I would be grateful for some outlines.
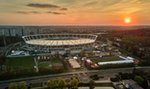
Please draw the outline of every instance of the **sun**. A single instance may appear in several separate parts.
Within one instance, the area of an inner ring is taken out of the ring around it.
[[[127,17],[124,19],[125,24],[126,23],[127,24],[131,23],[131,18]]]

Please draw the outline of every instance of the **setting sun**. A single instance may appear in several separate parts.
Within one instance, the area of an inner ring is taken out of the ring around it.
[[[124,22],[128,24],[129,23],[131,23],[131,18],[128,17],[124,19]]]

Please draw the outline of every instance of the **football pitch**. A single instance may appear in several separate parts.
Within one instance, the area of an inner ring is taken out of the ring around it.
[[[35,64],[33,58],[34,57],[29,56],[27,57],[15,57],[7,58],[5,65],[8,67],[15,69],[17,68],[21,69],[19,68],[33,68]]]
[[[35,63],[34,58],[31,56],[27,56],[29,57],[15,57],[7,58],[5,64],[5,66],[10,68],[13,69],[33,69],[35,65]],[[44,67],[50,68],[50,64],[51,66],[54,65],[63,65],[61,61],[57,59],[53,58],[55,59],[53,59],[50,61],[38,62],[38,67],[41,67],[46,68]]]

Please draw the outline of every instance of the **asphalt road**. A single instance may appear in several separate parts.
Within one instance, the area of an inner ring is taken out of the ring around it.
[[[63,79],[69,79],[69,78],[73,76],[71,75],[77,75],[84,74],[84,73],[88,75],[95,74],[99,74],[97,75],[103,76],[109,78],[115,75],[120,72],[124,72],[127,73],[132,72],[133,68],[117,68],[119,69],[114,69],[98,70],[83,71],[79,71],[73,72],[63,73],[51,75],[47,75],[32,77],[18,79],[14,79],[10,80],[0,81],[0,89],[3,89],[8,86],[9,83],[13,82],[26,81],[27,83],[28,84],[38,82],[45,82],[50,79],[62,78]],[[145,71],[149,71],[150,69],[150,67],[136,67],[137,69],[141,69]],[[80,76],[81,78],[83,77],[81,76]]]

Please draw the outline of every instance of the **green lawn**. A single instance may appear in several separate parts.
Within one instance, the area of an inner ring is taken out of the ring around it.
[[[60,64],[58,63],[62,64],[61,60],[59,59],[52,59],[51,62],[53,64]]]
[[[7,58],[6,63],[5,61],[5,66],[7,69],[8,70],[3,72],[5,73],[0,73],[0,80],[12,79],[17,78],[23,78],[31,76],[39,75],[50,74],[61,73],[65,71],[65,69],[63,65],[63,63],[62,61],[58,59],[58,60],[56,59],[48,61],[42,62],[37,63],[39,64],[39,71],[40,69],[39,73],[36,73],[34,68],[35,64],[33,57],[13,57],[11,58]],[[50,67],[49,65],[54,65],[54,67]],[[63,66],[56,66],[58,65],[62,65]]]
[[[58,60],[55,59],[53,59],[49,61],[39,62],[38,65],[40,67],[50,68],[52,65],[63,65],[61,61],[57,59]]]
[[[7,58],[5,65],[10,67],[13,68],[33,68],[33,67],[35,64],[33,58],[34,57],[14,57],[10,58]]]
[[[113,56],[111,57],[105,57],[97,59],[93,59],[93,61],[97,63],[98,62],[103,62],[112,61],[123,60],[117,56]]]
[[[51,63],[50,61],[46,61],[44,62],[39,62],[38,65],[40,67],[44,67],[48,68],[49,67],[50,69]]]

